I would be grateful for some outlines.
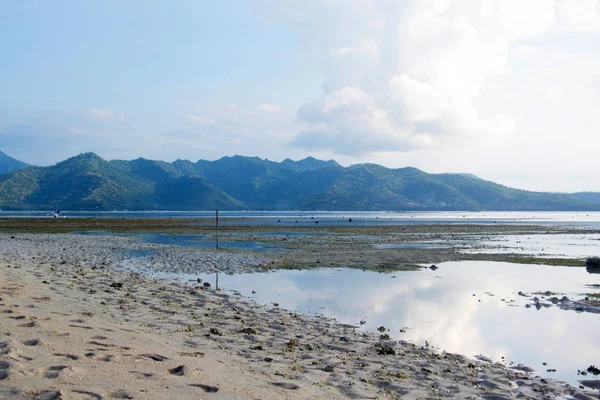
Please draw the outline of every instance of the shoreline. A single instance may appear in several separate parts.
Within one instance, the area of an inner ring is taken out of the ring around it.
[[[527,398],[596,398],[593,393],[575,388],[565,383],[533,376],[485,358],[472,359],[459,355],[440,352],[407,342],[391,340],[384,335],[358,332],[348,325],[336,324],[333,320],[297,314],[275,307],[262,306],[239,296],[204,290],[202,286],[155,279],[117,268],[125,260],[118,252],[123,247],[146,247],[131,238],[73,235],[0,234],[1,324],[0,373],[4,375],[0,397],[33,398],[43,391],[60,391],[65,398],[95,398],[90,393],[109,398],[198,398],[391,398],[513,398],[519,394]],[[228,262],[258,266],[266,260],[258,256],[233,252]],[[195,256],[217,257],[210,251],[200,251]]]

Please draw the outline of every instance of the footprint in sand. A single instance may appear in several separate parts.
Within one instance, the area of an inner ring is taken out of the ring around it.
[[[107,396],[106,397],[117,399],[133,399],[135,398],[124,390],[121,389],[121,390],[116,391],[111,393]]]
[[[93,327],[81,325],[76,325],[70,324],[69,327],[75,328],[79,328],[89,330],[95,329]]]
[[[64,357],[70,360],[77,360],[81,357],[77,356],[79,355],[69,354],[55,353],[54,356],[63,357]]]
[[[190,384],[190,386],[195,387],[201,388],[203,390],[207,393],[215,393],[219,391],[219,388],[214,386],[207,385],[201,384]]]
[[[37,400],[59,400],[64,398],[64,397],[60,391],[51,390],[47,390],[45,391],[39,392],[34,398]]]
[[[170,374],[178,376],[182,376],[187,375],[189,374],[189,370],[185,365],[181,365],[169,370],[168,370]]]
[[[278,387],[286,389],[293,390],[299,389],[299,386],[295,384],[291,383],[283,382],[273,382],[273,386],[274,385]]]
[[[8,342],[0,342],[0,355],[7,355],[10,351],[9,345]]]
[[[88,391],[80,390],[73,390],[70,392],[75,393],[86,397],[82,397],[85,399],[90,399],[101,400],[103,397],[100,395],[96,393]]]
[[[0,381],[8,378],[9,375],[10,363],[2,361],[0,361]]]
[[[170,359],[166,357],[156,354],[143,354],[139,356],[149,358],[155,361],[161,362]]]
[[[68,368],[68,366],[50,366],[44,373],[44,377],[50,379],[56,379],[63,370]]]

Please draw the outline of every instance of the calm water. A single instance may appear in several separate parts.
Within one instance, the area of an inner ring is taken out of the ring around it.
[[[600,234],[590,234],[581,235],[557,234],[531,235],[509,235],[505,236],[501,235],[491,237],[490,239],[479,242],[470,249],[463,250],[464,252],[473,253],[484,253],[505,254],[509,253],[522,254],[528,254],[541,257],[580,258],[592,256],[596,256],[600,254]]]
[[[288,226],[303,226],[316,224],[330,226],[347,224],[366,225],[439,224],[464,224],[468,223],[487,224],[531,224],[574,225],[600,228],[600,212],[359,212],[355,211],[335,212],[317,211],[313,212],[287,211],[262,212],[254,211],[223,211],[218,214],[226,225],[228,219],[249,219],[241,224],[265,226],[282,224]],[[186,218],[190,219],[215,217],[214,211],[177,212],[169,211],[158,211],[136,212],[123,211],[103,212],[79,212],[63,211],[60,215],[69,218]],[[0,211],[0,217],[18,217],[22,218],[35,217],[52,217],[53,210],[44,212],[12,212]]]
[[[327,269],[231,275],[219,275],[219,284],[221,288],[238,292],[242,295],[255,298],[261,304],[279,303],[281,307],[308,314],[320,314],[359,326],[361,320],[367,321],[361,328],[372,332],[382,325],[390,329],[390,335],[422,344],[426,341],[436,348],[472,356],[483,354],[501,362],[503,356],[509,361],[529,365],[541,375],[577,383],[576,370],[600,364],[600,315],[561,310],[555,307],[538,309],[524,307],[530,300],[518,295],[518,290],[528,293],[551,290],[577,298],[580,293],[598,291],[586,286],[600,283],[600,275],[588,274],[584,268],[574,268],[489,262],[470,261],[442,263],[437,271],[426,270],[386,274],[350,269]],[[167,278],[187,280],[201,278],[215,285],[215,275],[177,275],[161,274]],[[557,369],[556,373],[545,372],[548,367]]]

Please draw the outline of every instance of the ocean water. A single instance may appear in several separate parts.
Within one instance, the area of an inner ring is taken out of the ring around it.
[[[600,228],[600,212],[455,212],[432,211],[428,212],[376,212],[344,211],[340,212],[318,211],[311,212],[303,211],[220,211],[219,216],[223,224],[228,224],[228,219],[236,219],[235,224],[240,224],[262,226],[277,225],[294,226],[304,226],[317,224],[326,226],[349,225],[394,225],[417,224],[531,224],[554,225],[569,225],[594,228]],[[60,217],[73,218],[173,218],[199,219],[215,217],[215,211],[155,211],[133,212],[128,211],[96,212],[62,211]],[[52,218],[53,211],[39,212],[12,212],[0,211],[0,218],[20,218],[43,217]]]

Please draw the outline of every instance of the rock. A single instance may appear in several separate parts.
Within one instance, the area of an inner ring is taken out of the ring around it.
[[[600,257],[589,257],[586,261],[586,265],[587,267],[600,268]]]
[[[203,287],[209,289],[207,288],[211,288],[211,284],[208,282],[204,282],[203,285]]]
[[[379,355],[396,355],[396,350],[390,346],[388,345],[378,345],[375,347]]]
[[[590,365],[587,369],[587,371],[595,376],[596,376],[600,375],[600,369],[596,367],[594,366],[596,365]]]

